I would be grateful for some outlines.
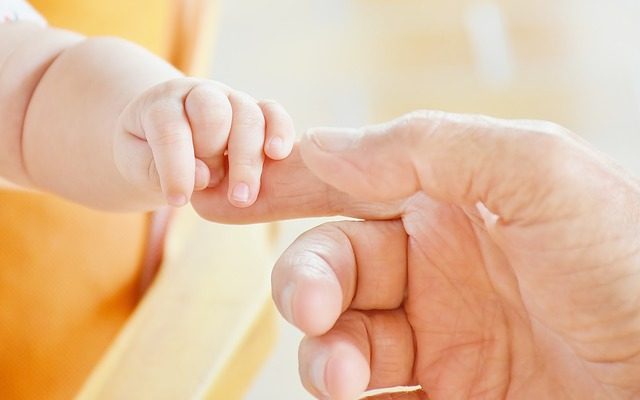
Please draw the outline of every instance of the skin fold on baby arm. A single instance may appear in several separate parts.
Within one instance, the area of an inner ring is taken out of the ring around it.
[[[282,160],[291,152],[295,135],[292,120],[281,105],[271,101],[257,101],[250,96],[213,81],[185,77],[169,64],[140,47],[121,39],[104,37],[86,38],[72,32],[44,27],[32,21],[0,23],[0,187],[43,190],[94,208],[117,211],[147,211],[169,204],[179,207],[188,202],[193,192],[218,185],[227,174],[229,182],[227,198],[236,207],[249,207],[258,197],[264,159]]]

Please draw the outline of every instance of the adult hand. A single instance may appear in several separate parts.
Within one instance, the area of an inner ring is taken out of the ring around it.
[[[553,124],[528,121],[501,121],[482,117],[423,112],[409,115],[385,125],[357,130],[317,129],[306,135],[291,161],[265,172],[264,198],[255,205],[252,214],[229,214],[230,221],[340,213],[369,219],[326,224],[302,235],[279,260],[273,272],[274,299],[283,315],[308,335],[300,346],[300,372],[304,385],[318,398],[351,399],[366,389],[420,384],[432,399],[631,398],[640,394],[640,188],[637,181],[579,139]],[[219,213],[205,203],[215,197],[204,195],[195,204],[205,216]],[[300,162],[300,154],[307,168],[322,180],[313,180]],[[416,399],[427,395],[414,393],[397,398]]]

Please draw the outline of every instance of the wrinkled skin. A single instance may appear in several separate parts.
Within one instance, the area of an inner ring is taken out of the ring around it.
[[[300,348],[300,372],[303,383],[317,398],[352,399],[366,389],[420,384],[425,391],[379,397],[409,399],[437,399],[628,399],[640,397],[640,189],[636,180],[575,136],[552,124],[529,121],[506,121],[421,111],[384,125],[357,130],[317,129],[307,134],[289,162],[265,172],[265,194],[252,211],[234,211],[227,216],[236,221],[338,213],[360,217],[365,220],[328,223],[303,234],[281,257],[273,272],[274,298],[284,317],[308,334]],[[195,201],[196,207],[206,218],[225,211],[211,207],[221,194],[212,190]]]

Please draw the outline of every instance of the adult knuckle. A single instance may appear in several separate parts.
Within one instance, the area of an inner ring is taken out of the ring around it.
[[[395,121],[392,132],[397,139],[407,144],[408,148],[415,148],[419,146],[424,139],[428,137],[440,136],[447,131],[442,128],[444,124],[449,122],[450,114],[441,111],[433,110],[419,110],[406,114]]]
[[[535,121],[530,121],[530,125],[526,131],[530,134],[536,135],[536,134],[542,137],[549,137],[557,139],[567,139],[574,138],[576,135],[568,129],[563,126],[558,124],[554,122],[542,120],[533,120]]]
[[[577,179],[580,172],[576,167],[584,156],[584,152],[581,149],[571,137],[571,133],[565,128],[559,125],[553,123],[541,121],[539,125],[527,131],[524,135],[528,141],[529,157],[533,163],[541,167],[539,170],[546,176],[548,181],[554,181],[559,183],[563,183]]]
[[[429,129],[434,123],[445,120],[448,116],[448,114],[442,111],[434,110],[417,110],[403,116],[402,119],[406,125],[415,130],[425,130]]]

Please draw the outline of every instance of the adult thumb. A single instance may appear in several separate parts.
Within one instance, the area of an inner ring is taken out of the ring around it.
[[[474,205],[481,202],[494,213],[503,217],[514,216],[550,190],[550,185],[562,185],[570,171],[568,166],[583,153],[579,143],[558,126],[547,122],[500,120],[482,116],[450,114],[440,112],[423,111],[412,113],[388,123],[359,129],[317,128],[308,131],[301,141],[301,153],[306,166],[323,181],[357,198],[380,201],[405,198],[421,190],[433,198],[449,203],[461,205]]]

